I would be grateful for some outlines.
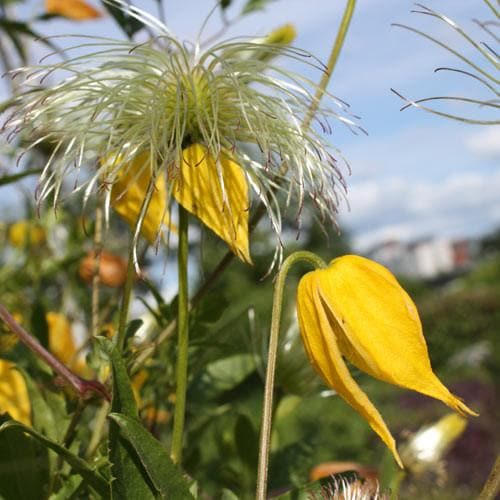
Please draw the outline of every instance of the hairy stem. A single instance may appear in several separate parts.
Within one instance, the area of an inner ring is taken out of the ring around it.
[[[313,100],[307,114],[304,119],[302,125],[303,128],[308,128],[310,125],[318,109],[321,100],[329,83],[339,57],[354,11],[356,0],[348,0],[341,22],[334,41],[325,72],[323,74]]]
[[[178,232],[179,236],[178,253],[178,311],[177,322],[178,342],[176,376],[176,393],[171,454],[173,461],[180,464],[182,460],[182,452],[186,397],[188,368],[188,352],[189,338],[188,319],[189,311],[188,288],[188,213],[183,207],[179,205],[179,225]]]
[[[91,307],[91,334],[93,338],[98,335],[100,326],[99,323],[99,309],[100,275],[101,256],[102,248],[102,222],[103,217],[102,208],[99,204],[96,208],[96,214],[94,236],[93,247],[94,245],[93,256],[94,257],[93,264],[92,284]]]
[[[500,492],[500,456],[497,457],[487,480],[477,500],[494,500]]]
[[[305,261],[311,264],[315,268],[324,268],[326,265],[322,259],[313,253],[305,251],[300,251],[292,254],[284,261],[277,277],[274,290],[271,325],[270,332],[266,373],[263,408],[262,415],[262,424],[260,437],[259,456],[256,496],[257,500],[265,500],[267,488],[268,462],[271,434],[273,403],[274,380],[279,338],[284,289],[287,276],[290,269],[297,261]]]

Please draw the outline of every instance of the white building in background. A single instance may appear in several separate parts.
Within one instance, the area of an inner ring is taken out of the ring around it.
[[[472,263],[476,250],[476,243],[470,240],[453,240],[429,237],[406,243],[395,240],[385,241],[374,248],[367,254],[370,258],[386,266],[394,273],[410,277],[429,279],[448,274],[468,268]]]

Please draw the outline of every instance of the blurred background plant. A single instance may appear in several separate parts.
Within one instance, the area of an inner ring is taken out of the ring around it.
[[[357,380],[380,404],[380,410],[402,443],[407,471],[402,474],[366,423],[322,384],[305,358],[294,315],[294,282],[306,269],[296,268],[287,290],[288,315],[282,331],[277,373],[276,401],[270,473],[270,492],[292,498],[320,489],[326,495],[321,478],[354,470],[366,483],[379,480],[381,491],[398,490],[402,498],[470,499],[479,491],[493,463],[499,445],[497,391],[500,374],[498,335],[500,327],[500,237],[498,231],[481,238],[475,260],[470,266],[429,279],[401,277],[419,307],[435,372],[482,416],[470,422],[444,420],[442,406],[422,396],[406,393],[358,373]],[[20,184],[40,172],[36,167],[50,154],[50,147],[42,143],[22,159],[24,170],[15,170],[17,148],[3,144],[0,189],[18,187],[18,220],[0,220],[0,300],[41,344],[81,375],[107,382],[110,370],[106,350],[89,343],[93,325],[108,339],[115,334],[129,239],[129,227],[112,212],[99,258],[95,259],[95,207],[90,203],[82,214],[80,199],[70,200],[56,210],[37,211],[30,184]],[[264,366],[272,302],[270,278],[261,286],[275,249],[264,224],[252,234],[253,267],[231,263],[208,294],[200,295],[190,317],[191,341],[189,355],[190,370],[184,468],[195,481],[200,498],[252,498],[255,486]],[[0,333],[1,358],[0,409],[32,427],[34,435],[7,426],[0,434],[0,495],[6,499],[85,498],[99,490],[99,481],[92,483],[84,467],[68,457],[54,443],[89,463],[99,476],[109,479],[106,436],[108,403],[94,399],[82,403],[74,393],[62,386],[42,363],[4,329]],[[130,370],[135,399],[143,425],[164,444],[170,440],[175,388],[173,368],[177,352],[171,326],[176,316],[175,280],[171,280],[172,252],[160,256],[145,244],[139,248],[142,274],[135,283],[134,320],[128,326],[124,361]],[[29,61],[33,42],[40,34],[32,28],[61,15],[73,20],[96,19],[107,12],[130,38],[141,31],[141,23],[104,3],[95,8],[82,1],[46,2],[31,23],[13,16],[24,2],[13,0],[0,6],[0,55],[6,71]],[[282,223],[288,251],[306,248],[327,260],[353,251],[349,236],[329,227],[327,236],[317,220],[306,220],[296,241],[297,224],[288,214]],[[197,275],[191,282],[192,291],[202,286],[227,249],[213,234],[202,233],[202,252],[191,251],[190,257],[197,265]],[[250,0],[243,4],[242,15],[252,14],[267,3]],[[99,276],[98,319],[94,317],[92,282]],[[424,445],[428,452],[423,460],[417,445],[432,430],[435,439]],[[221,16],[228,16],[231,1],[220,1]],[[57,51],[56,39],[39,41]],[[8,390],[20,386],[15,395],[23,401],[16,401]],[[85,30],[75,23],[73,30]]]

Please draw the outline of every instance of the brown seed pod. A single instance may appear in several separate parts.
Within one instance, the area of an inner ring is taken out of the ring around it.
[[[81,261],[79,267],[78,272],[81,279],[90,285],[99,265],[99,279],[102,284],[111,287],[119,287],[123,286],[126,280],[127,270],[127,261],[121,257],[104,251],[100,251],[100,257],[96,257],[95,251],[90,251]]]

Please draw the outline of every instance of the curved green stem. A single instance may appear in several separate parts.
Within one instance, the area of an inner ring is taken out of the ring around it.
[[[274,380],[280,329],[283,300],[284,287],[289,270],[297,261],[305,261],[311,264],[315,268],[322,268],[327,267],[325,263],[319,256],[307,251],[299,251],[292,254],[286,258],[277,276],[274,290],[272,314],[269,343],[263,406],[261,431],[260,438],[258,471],[256,496],[257,500],[265,500],[267,487],[268,461],[271,435],[273,400]]]
[[[493,466],[489,476],[477,500],[494,500],[500,492],[500,456],[497,456],[496,460]]]
[[[348,0],[331,52],[327,65],[327,67],[321,79],[313,100],[307,114],[304,119],[302,124],[303,128],[308,128],[317,111],[320,102],[325,92],[339,57],[354,11],[356,0]]]
[[[178,344],[176,374],[176,393],[174,418],[171,453],[172,459],[177,463],[181,463],[182,457],[183,433],[184,427],[188,364],[188,348],[189,340],[188,317],[189,310],[188,291],[188,213],[183,207],[179,205],[179,225],[178,232],[179,236],[178,253],[178,313],[177,320]]]

